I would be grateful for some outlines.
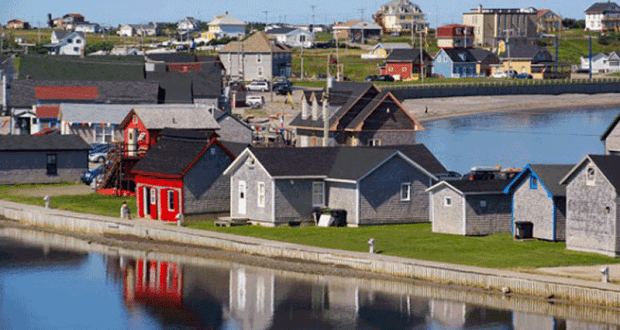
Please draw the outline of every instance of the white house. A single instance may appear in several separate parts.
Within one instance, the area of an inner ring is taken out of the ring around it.
[[[85,36],[83,32],[59,31],[53,31],[51,38],[51,44],[45,45],[51,55],[78,55],[83,54],[86,46],[86,40]]]
[[[603,53],[596,54],[592,56],[592,73],[620,72],[620,52],[612,52],[608,55]],[[587,55],[580,58],[580,69],[585,70],[589,70],[590,66],[590,61]]]
[[[77,32],[90,33],[99,33],[100,31],[100,25],[96,23],[93,23],[85,22],[83,23],[76,23],[75,27],[75,31]]]
[[[122,37],[131,37],[135,35],[140,36],[157,36],[159,33],[159,29],[156,23],[150,23],[148,24],[126,24],[120,27],[116,34]]]
[[[214,20],[208,23],[209,30],[205,33],[203,37],[208,40],[214,39],[221,38],[225,36],[231,38],[236,38],[240,39],[246,36],[246,23],[226,13],[225,15],[215,16]]]
[[[585,29],[592,31],[600,31],[615,30],[620,27],[620,6],[613,2],[596,2],[585,11]]]
[[[289,27],[280,27],[278,28],[273,28],[267,31],[267,34],[271,37],[275,38],[277,41],[290,47],[297,48],[303,47],[304,48],[310,48],[313,46],[315,37],[313,33],[299,28]]]
[[[191,32],[199,30],[200,26],[200,21],[192,17],[186,17],[177,24],[177,30],[180,32]]]

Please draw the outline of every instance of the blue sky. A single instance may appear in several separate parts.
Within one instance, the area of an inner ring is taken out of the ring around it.
[[[314,6],[314,19],[316,23],[332,23],[336,20],[343,21],[350,19],[359,19],[363,15],[365,19],[371,19],[371,15],[386,1],[371,0],[367,1],[351,0],[301,0],[297,1],[285,0],[172,0],[168,1],[122,0],[87,1],[81,0],[0,0],[0,21],[4,25],[11,19],[16,18],[28,21],[34,26],[45,26],[48,12],[57,17],[69,13],[79,13],[85,16],[88,21],[115,26],[119,24],[131,23],[135,24],[153,21],[166,22],[176,22],[186,16],[192,16],[204,21],[211,21],[215,15],[223,14],[227,11],[232,15],[247,22],[265,21],[266,17],[264,12],[268,10],[267,17],[268,22],[280,21],[290,23],[312,23],[312,6]],[[452,23],[461,23],[463,13],[475,8],[480,3],[487,8],[519,8],[534,7],[540,9],[548,8],[565,17],[581,19],[585,17],[583,12],[594,2],[570,0],[506,1],[488,1],[437,0],[430,2],[413,2],[419,5],[432,27]]]

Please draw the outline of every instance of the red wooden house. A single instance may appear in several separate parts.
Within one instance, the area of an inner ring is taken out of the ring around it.
[[[425,77],[430,77],[432,73],[433,61],[432,57],[427,52],[423,50],[422,55],[423,60],[421,65],[420,49],[394,49],[386,59],[386,62],[380,68],[381,75],[389,75],[397,77],[401,80],[420,79],[421,76],[420,69],[424,65],[424,70],[423,72]]]
[[[230,179],[221,175],[230,163],[234,160],[235,156],[218,138],[214,131],[181,130],[177,129],[166,129],[161,134],[161,139],[135,166],[132,171],[136,185],[136,191],[138,215],[156,220],[175,221],[178,214],[193,214],[223,212],[228,211],[230,206]]]
[[[466,25],[458,24],[452,24],[448,25],[442,26],[437,29],[437,42],[439,48],[473,48],[474,44],[474,27]]]

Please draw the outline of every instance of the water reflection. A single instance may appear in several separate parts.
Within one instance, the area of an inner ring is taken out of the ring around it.
[[[550,304],[543,300],[508,297],[471,290],[464,291],[406,281],[389,281],[374,279],[345,278],[337,276],[302,274],[250,266],[226,261],[113,248],[62,236],[15,229],[0,230],[0,254],[12,256],[13,263],[0,262],[0,328],[64,328],[68,327],[117,328],[191,328],[236,329],[519,329],[617,329],[620,322],[620,310],[561,304]],[[22,307],[41,299],[40,292],[25,288],[32,283],[11,280],[17,275],[27,278],[32,265],[28,265],[34,245],[41,255],[46,248],[49,254],[64,253],[63,260],[82,260],[76,264],[56,263],[53,258],[43,267],[54,268],[54,274],[43,274],[48,277],[66,277],[75,287],[59,291],[53,300],[59,305],[72,299],[84,301],[80,296],[88,289],[80,282],[88,279],[88,286],[111,294],[117,299],[104,299],[102,293],[90,302],[98,308],[85,309],[71,315],[69,319],[55,318],[40,310],[27,310],[36,320],[24,321],[15,316],[7,306],[17,299],[11,292],[21,292]],[[78,264],[81,271],[66,271]],[[88,321],[102,313],[106,314],[93,322]]]
[[[483,166],[522,167],[529,163],[556,164],[574,164],[587,154],[604,154],[604,146],[599,138],[618,113],[618,109],[591,110],[528,112],[489,114],[446,119],[424,123],[426,130],[417,134],[417,141],[426,145],[448,169],[464,173],[474,166]]]

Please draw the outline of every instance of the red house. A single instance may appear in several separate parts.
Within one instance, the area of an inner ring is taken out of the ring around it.
[[[132,171],[136,186],[136,191],[138,215],[156,220],[175,221],[178,214],[186,215],[229,211],[230,206],[230,178],[221,175],[236,156],[220,141],[214,131],[209,131],[170,129],[165,129],[161,134],[161,139],[135,166]]]
[[[466,25],[458,24],[452,24],[439,27],[437,30],[437,42],[439,48],[473,48],[474,44],[474,27]]]
[[[426,51],[422,50],[422,57],[420,54],[420,49],[394,49],[386,59],[385,65],[380,66],[381,75],[389,75],[394,76],[396,80],[405,80],[420,79],[421,75],[420,70],[423,65],[424,69],[423,73],[425,77],[430,77],[432,73],[433,59]],[[421,62],[421,56],[423,61]]]

